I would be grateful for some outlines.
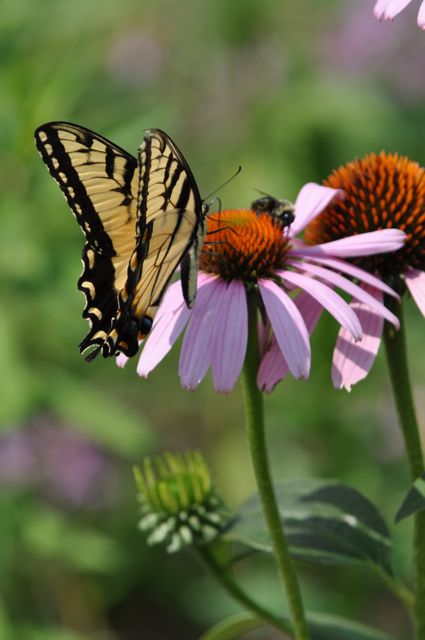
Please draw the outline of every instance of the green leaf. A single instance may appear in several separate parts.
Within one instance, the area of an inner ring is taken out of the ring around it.
[[[421,511],[425,510],[425,473],[423,473],[414,483],[405,497],[395,517],[395,522],[397,523],[409,516],[413,515]]]
[[[255,614],[247,612],[232,616],[218,623],[201,636],[199,640],[233,640],[243,633],[260,628],[266,625],[263,619],[259,618]]]
[[[318,613],[308,613],[307,616],[311,633],[311,640],[395,640],[394,637],[373,628],[341,617],[328,614]]]
[[[388,529],[380,514],[372,503],[355,489],[332,481],[308,480],[292,480],[275,483],[275,490],[280,512],[285,524],[285,528],[292,555],[298,559],[313,562],[339,564],[373,564],[391,575],[391,564],[390,560],[391,542]],[[225,536],[228,540],[236,540],[254,549],[271,552],[272,547],[263,516],[259,497],[255,494],[242,505]]]
[[[311,640],[396,640],[392,636],[370,627],[341,617],[327,614],[309,612],[307,618],[311,636]],[[200,640],[234,640],[244,633],[268,625],[265,621],[251,612],[244,612],[230,617],[218,623],[201,636]],[[289,626],[290,622],[288,616],[282,616],[282,620]],[[287,638],[292,637],[288,634]]]

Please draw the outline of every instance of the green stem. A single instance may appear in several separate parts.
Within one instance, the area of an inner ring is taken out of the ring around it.
[[[404,584],[399,581],[395,578],[391,576],[385,571],[381,569],[376,565],[373,565],[372,568],[381,578],[385,583],[387,587],[404,605],[409,612],[413,611],[415,600],[415,596],[412,590]]]
[[[385,322],[384,338],[391,382],[397,410],[406,448],[410,469],[412,484],[424,471],[424,461],[421,445],[419,429],[416,417],[407,362],[407,354],[402,306],[391,303],[391,310],[398,315],[401,326],[400,331],[395,331],[391,325]],[[425,511],[415,514],[414,541],[415,602],[414,608],[416,631],[416,640],[425,640]]]
[[[267,452],[264,424],[263,397],[256,384],[256,379],[259,361],[259,354],[257,320],[257,312],[254,299],[248,297],[249,327],[247,352],[243,372],[243,382],[248,441],[258,489],[263,511],[273,546],[276,564],[284,587],[286,591],[289,609],[294,632],[295,640],[309,640],[309,633],[305,617],[301,594],[295,570],[290,556],[287,542],[273,487]]]
[[[290,626],[287,622],[252,599],[233,579],[226,569],[218,563],[209,547],[203,546],[196,549],[206,565],[213,574],[224,587],[228,593],[246,608],[259,616],[260,618],[286,633],[292,635],[292,630]]]

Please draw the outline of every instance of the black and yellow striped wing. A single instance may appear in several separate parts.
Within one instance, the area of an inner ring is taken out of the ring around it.
[[[130,357],[137,352],[139,340],[147,334],[166,286],[178,266],[182,262],[182,286],[187,305],[192,306],[196,291],[196,275],[199,251],[203,243],[205,207],[190,169],[180,151],[165,133],[156,129],[146,131],[138,160],[116,145],[99,135],[83,127],[69,123],[53,122],[41,126],[35,131],[36,145],[45,163],[64,194],[86,238],[82,257],[83,271],[77,286],[84,294],[87,301],[82,315],[89,320],[90,330],[80,345],[80,352],[95,347],[86,358],[91,361],[100,351],[106,357],[122,352]]]
[[[137,351],[138,336],[136,330],[147,316],[148,320],[159,303],[169,281],[179,264],[193,257],[193,264],[187,274],[182,268],[182,285],[186,303],[192,307],[196,291],[196,276],[198,253],[194,256],[194,248],[202,244],[204,235],[204,222],[205,208],[192,173],[182,154],[167,134],[157,129],[146,130],[139,154],[140,179],[138,196],[137,239],[136,247],[128,266],[127,281],[119,297],[119,311],[116,323],[108,339],[108,348],[111,353],[118,350],[130,355]]]
[[[118,308],[118,295],[126,283],[128,263],[136,245],[137,198],[139,179],[138,162],[133,156],[101,136],[83,127],[65,122],[52,122],[40,126],[35,133],[36,145],[51,174],[61,189],[87,240],[82,254],[83,272],[78,282],[78,288],[84,293],[86,300],[83,316],[89,320],[90,330],[80,345],[81,352],[92,346],[102,346],[111,329],[111,325],[116,316]]]

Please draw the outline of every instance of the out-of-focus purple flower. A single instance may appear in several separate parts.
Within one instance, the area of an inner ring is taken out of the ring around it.
[[[206,244],[201,257],[197,299],[192,310],[185,306],[179,281],[170,286],[161,304],[151,332],[145,343],[137,369],[140,376],[147,376],[165,356],[186,327],[180,358],[179,371],[182,387],[194,390],[211,367],[214,386],[218,392],[230,392],[238,378],[245,358],[248,330],[247,296],[253,296],[262,314],[262,321],[266,325],[259,330],[264,356],[259,369],[257,381],[259,388],[270,391],[289,371],[296,379],[308,378],[311,358],[309,334],[313,329],[322,310],[326,309],[357,342],[363,335],[358,316],[333,289],[338,288],[348,293],[378,314],[398,326],[398,321],[378,299],[342,275],[347,272],[379,291],[394,292],[377,278],[336,258],[367,255],[399,249],[404,243],[404,233],[396,229],[364,234],[311,248],[295,237],[334,199],[342,196],[341,191],[309,183],[302,188],[295,202],[295,219],[289,227],[282,228],[271,215],[247,210],[232,210],[210,215],[208,219],[208,237],[214,240],[210,250]],[[123,366],[127,360],[125,356],[118,356],[118,365]]]
[[[37,462],[35,452],[29,441],[27,432],[19,431],[4,435],[0,438],[0,484],[21,485],[26,484],[35,477],[37,470]]]
[[[392,20],[411,3],[412,0],[377,0],[374,9],[374,15],[379,20]],[[425,1],[422,1],[420,7],[417,21],[420,28],[425,30]]]
[[[425,86],[422,80],[423,58],[423,37],[419,31],[414,31],[402,20],[396,21],[389,30],[370,17],[368,0],[356,0],[356,2],[349,1],[341,4],[339,12],[335,12],[318,40],[314,50],[316,62],[324,74],[334,76],[338,74],[343,82],[346,77],[352,78],[355,74],[361,83],[368,82],[373,83],[377,81],[382,84],[383,79],[386,87],[399,95],[403,102],[422,98],[425,93]]]
[[[104,453],[100,449],[78,433],[43,420],[29,428],[3,436],[0,440],[0,484],[14,486],[16,485],[38,487],[49,497],[76,506],[93,504],[100,498],[110,471],[110,465]]]

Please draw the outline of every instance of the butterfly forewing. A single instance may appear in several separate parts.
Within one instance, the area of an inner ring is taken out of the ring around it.
[[[137,243],[135,251],[130,259],[126,284],[120,296],[120,309],[116,324],[117,330],[112,334],[109,344],[110,350],[119,349],[131,356],[137,348],[137,343],[132,329],[143,321],[143,317],[151,315],[152,307],[156,309],[170,279],[184,257],[192,248],[199,235],[199,229],[203,227],[202,201],[192,174],[183,156],[168,136],[160,130],[154,129],[146,131],[139,155],[140,179],[138,202],[139,212],[137,223]],[[190,287],[191,299],[186,299],[187,305],[192,306],[196,288]],[[190,289],[183,285],[184,294]],[[123,327],[127,319],[128,331]]]
[[[126,281],[128,263],[136,245],[137,193],[139,180],[137,160],[118,146],[87,129],[69,123],[55,122],[43,125],[36,130],[35,135],[37,147],[51,174],[58,183],[86,238],[86,243],[82,254],[83,272],[78,282],[78,288],[85,294],[86,304],[83,315],[91,324],[90,331],[80,345],[81,352],[94,345],[101,346],[109,332],[118,308],[118,295]]]
[[[138,341],[147,334],[167,284],[184,257],[190,256],[190,269],[182,272],[182,283],[185,300],[190,307],[196,294],[196,275],[199,252],[204,238],[204,210],[196,183],[184,157],[166,134],[158,129],[146,130],[139,156],[139,161],[106,139],[82,127],[68,123],[47,123],[36,130],[36,144],[51,174],[59,184],[86,238],[83,254],[83,271],[77,286],[87,296],[83,316],[90,321],[90,331],[80,345],[80,351],[95,346],[87,358],[91,360],[101,351],[106,358],[120,351],[131,357],[138,351]]]

